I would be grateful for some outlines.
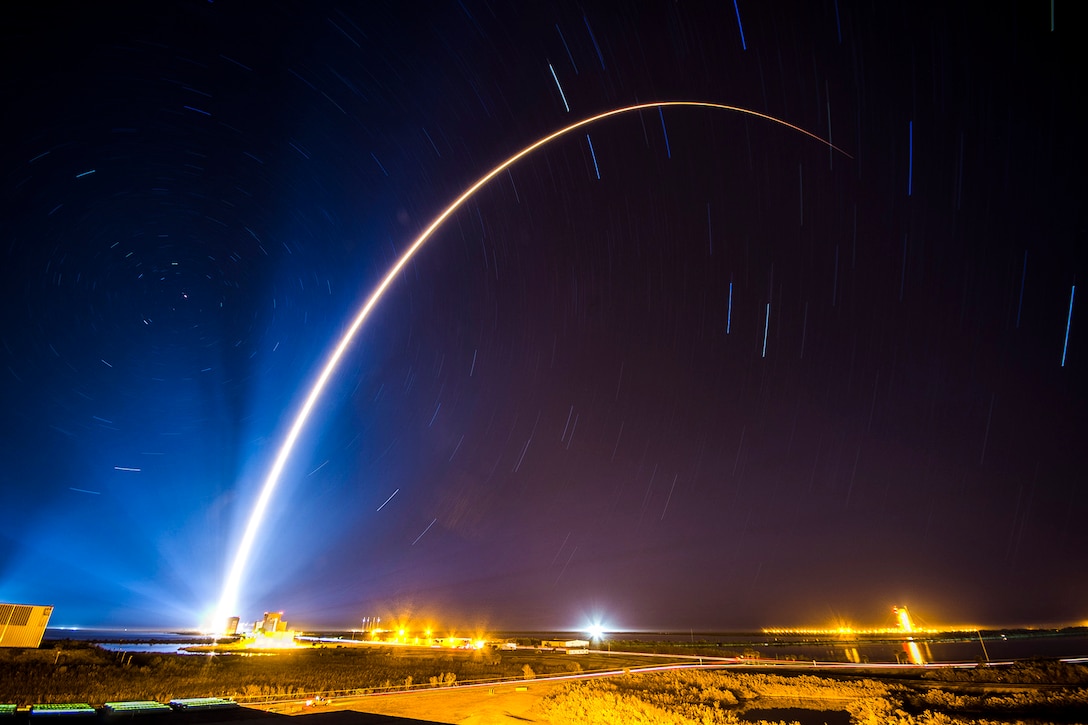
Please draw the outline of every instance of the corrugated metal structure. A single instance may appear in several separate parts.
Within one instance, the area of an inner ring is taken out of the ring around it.
[[[0,603],[0,647],[14,647],[37,648],[40,644],[53,609],[53,606],[28,605]]]

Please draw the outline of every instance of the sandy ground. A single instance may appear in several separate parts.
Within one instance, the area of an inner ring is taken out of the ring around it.
[[[455,725],[481,725],[493,723],[549,723],[535,709],[540,699],[564,683],[537,682],[523,682],[480,687],[458,687],[336,700],[319,710],[323,713],[344,712],[368,713]],[[287,714],[315,714],[315,709],[289,707],[269,709]]]

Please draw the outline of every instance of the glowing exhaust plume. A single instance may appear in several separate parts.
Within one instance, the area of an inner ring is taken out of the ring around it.
[[[242,577],[267,507],[291,452],[317,401],[347,348],[387,288],[442,223],[482,187],[513,164],[556,139],[583,127],[613,116],[648,109],[674,106],[706,108],[731,111],[761,118],[791,129],[818,141],[850,158],[849,154],[821,137],[778,118],[752,110],[717,103],[697,101],[665,101],[632,105],[607,111],[573,123],[540,139],[519,151],[483,175],[437,216],[396,261],[369,296],[331,354],[296,416],[265,480],[239,545],[223,589],[213,624],[218,628],[235,612]]]

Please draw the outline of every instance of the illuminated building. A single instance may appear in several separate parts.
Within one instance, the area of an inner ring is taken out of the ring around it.
[[[233,616],[228,619],[224,633],[227,636],[233,636],[237,634],[240,618],[236,616]]]
[[[585,640],[544,640],[542,643],[542,648],[546,648],[571,654],[588,654],[589,641]]]
[[[289,630],[278,630],[276,631],[266,631],[255,633],[254,637],[250,640],[246,640],[245,646],[257,649],[274,649],[291,648],[299,646],[295,639],[296,632]]]
[[[16,647],[37,648],[40,644],[53,609],[52,606],[10,604],[0,602],[0,647]]]
[[[287,622],[282,619],[283,611],[277,612],[265,612],[263,620],[255,625],[255,631],[266,633],[270,633],[288,631]]]
[[[244,640],[244,646],[248,648],[263,649],[273,649],[292,648],[299,645],[295,640],[296,632],[289,629],[287,621],[283,619],[283,611],[265,612],[263,619],[255,622],[253,626],[252,636],[248,637]]]

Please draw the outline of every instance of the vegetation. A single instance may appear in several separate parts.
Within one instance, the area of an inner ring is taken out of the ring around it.
[[[823,698],[847,697],[870,694],[878,701],[887,690],[880,682],[849,683],[841,689],[834,689],[831,681],[811,676],[785,677],[774,675],[732,674],[719,671],[675,671],[642,675],[631,674],[620,677],[571,683],[545,699],[543,705],[545,717],[555,725],[564,725],[577,723],[626,725],[639,723],[662,723],[679,725],[753,722],[742,717],[745,703],[765,697],[780,696],[789,698],[790,704],[816,696]],[[813,710],[846,709],[842,706],[821,707],[817,705]]]
[[[543,700],[544,715],[551,723],[724,723],[755,722],[755,715],[797,717],[797,712],[812,712],[812,722],[834,721],[870,725],[959,725],[963,723],[1088,722],[1088,667],[1041,660],[1004,667],[982,667],[972,670],[933,669],[911,679],[894,680],[748,669],[692,670],[616,676],[567,684]],[[554,674],[635,667],[648,664],[647,658],[599,655],[574,656],[548,652],[480,650],[441,650],[384,646],[318,648],[276,653],[219,656],[116,653],[88,644],[63,642],[38,650],[0,650],[0,702],[22,704],[148,700],[164,702],[181,697],[218,696],[251,702],[288,697],[332,697],[425,687],[450,687],[475,681],[504,679],[523,681]]]
[[[1077,688],[1023,689],[1014,693],[986,693],[975,695],[960,695],[935,688],[922,692],[902,683],[890,684],[869,679],[843,679],[805,675],[752,674],[727,671],[674,671],[570,683],[543,700],[544,717],[556,725],[579,723],[651,723],[702,724],[757,722],[744,713],[760,709],[812,712],[812,721],[819,722],[848,713],[850,722],[859,725],[964,725],[968,723],[1044,723],[1050,718],[1059,722],[1081,721],[1088,712],[1088,690]]]
[[[260,654],[235,654],[223,656],[125,653],[111,652],[86,643],[57,642],[49,649],[0,649],[0,702],[26,705],[39,703],[86,702],[93,704],[124,700],[151,700],[165,702],[178,697],[218,696],[251,702],[279,697],[333,696],[434,686],[448,686],[480,680],[513,679],[583,671],[646,664],[644,657],[635,662],[630,658],[490,650],[441,650],[387,646],[335,647]]]
[[[981,666],[969,669],[951,668],[939,668],[927,670],[923,675],[925,679],[943,682],[957,682],[1062,685],[1088,685],[1088,665],[1067,663],[1056,660],[1040,659],[1018,661],[1009,665],[997,666]]]
[[[913,709],[925,709],[975,717],[987,716],[1018,720],[1028,717],[1042,717],[1060,719],[1079,713],[1082,717],[1088,713],[1088,688],[1048,688],[1044,689],[1023,689],[1013,692],[984,693],[976,695],[954,693],[939,689],[930,690],[920,697],[911,696],[907,701]]]

